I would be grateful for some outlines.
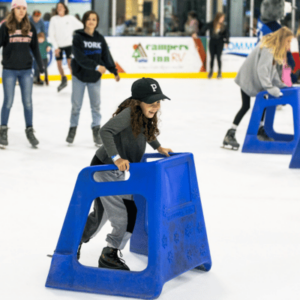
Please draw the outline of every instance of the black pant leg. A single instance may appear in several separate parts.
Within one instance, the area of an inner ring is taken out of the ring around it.
[[[218,64],[219,72],[221,72],[221,57],[224,45],[224,44],[222,40],[218,40],[216,48],[217,48],[217,60]]]
[[[241,89],[242,101],[242,106],[240,110],[238,112],[234,119],[233,124],[238,126],[240,122],[244,116],[250,108],[250,96],[249,96],[242,90]]]
[[[215,47],[215,43],[214,39],[211,39],[209,43],[209,49],[211,58],[210,65],[210,71],[213,71],[214,61],[216,53]]]
[[[46,58],[47,59],[43,59],[43,63],[45,72],[45,81],[48,82],[48,73],[47,69],[48,63],[48,59]]]
[[[127,230],[126,231],[130,233],[133,233],[134,228],[136,221],[137,212],[137,208],[134,201],[130,200],[123,199],[123,201],[126,207],[127,212],[128,220]]]
[[[90,240],[91,236],[93,236],[99,227],[100,223],[101,223],[104,211],[104,208],[102,203],[100,197],[99,197],[94,200],[94,204],[93,211],[89,214],[84,230],[81,240],[82,243],[86,243]],[[99,165],[103,165],[103,164],[99,159],[97,156],[94,156],[91,162],[91,166]]]

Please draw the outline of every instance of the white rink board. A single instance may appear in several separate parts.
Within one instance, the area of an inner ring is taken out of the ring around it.
[[[105,37],[112,55],[115,62],[119,64],[126,74],[162,73],[198,73],[202,66],[202,61],[198,53],[194,40],[190,37]],[[230,42],[227,49],[224,49],[222,56],[222,71],[227,72],[236,73],[244,62],[246,57],[254,48],[258,38],[240,37],[231,37]],[[55,59],[53,55],[54,48],[48,55],[49,66],[48,64],[48,75],[59,75]],[[298,52],[298,43],[296,38],[294,38],[291,45],[291,50],[293,53]],[[209,70],[210,56],[207,45],[207,70]],[[67,74],[69,74],[66,58],[63,61],[63,66]],[[214,71],[218,70],[217,62],[215,59]],[[135,45],[139,46],[138,50],[133,49]],[[2,75],[2,63],[0,69]],[[2,50],[1,52],[1,61],[2,59]]]

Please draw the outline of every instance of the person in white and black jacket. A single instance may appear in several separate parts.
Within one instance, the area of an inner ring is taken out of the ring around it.
[[[68,65],[71,75],[72,73],[71,65],[72,47],[72,39],[74,31],[83,28],[83,24],[78,19],[71,15],[69,15],[69,10],[67,6],[63,2],[58,2],[56,6],[56,15],[51,18],[49,25],[49,35],[50,41],[53,46],[55,50],[55,55],[59,72],[61,76],[61,82],[57,89],[58,93],[67,86],[67,78],[65,75],[62,62],[63,60],[63,53],[65,53],[67,60]]]
[[[89,11],[84,14],[83,18],[84,30],[76,30],[73,40],[73,44],[72,51],[74,55],[71,64],[73,73],[72,76],[72,108],[69,132],[66,141],[73,144],[79,120],[80,112],[82,105],[85,88],[87,87],[89,95],[92,114],[92,123],[91,127],[93,132],[93,139],[96,145],[101,145],[102,143],[100,136],[100,124],[101,120],[100,107],[100,86],[101,76],[107,69],[115,75],[115,80],[118,81],[120,80],[117,69],[111,55],[106,42],[104,38],[96,29],[99,23],[99,17],[95,11]]]
[[[32,88],[33,84],[32,57],[31,52],[32,52],[41,72],[44,72],[43,63],[41,57],[35,28],[30,22],[27,13],[27,4],[25,0],[12,0],[11,11],[7,18],[6,22],[0,27],[0,47],[3,47],[3,57],[2,61],[3,69],[2,77],[4,94],[4,99],[1,114],[0,141],[0,145],[7,146],[8,144],[7,132],[8,128],[7,126],[11,108],[13,104],[16,81],[18,81],[20,85],[26,125],[26,135],[31,145],[36,146],[39,142],[34,135],[33,127]]]

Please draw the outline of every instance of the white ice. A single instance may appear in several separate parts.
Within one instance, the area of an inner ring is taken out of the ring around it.
[[[178,152],[193,152],[195,159],[198,179],[213,264],[210,272],[189,271],[165,284],[160,299],[165,300],[187,299],[216,300],[293,300],[300,299],[300,169],[288,169],[291,155],[269,155],[249,154],[221,149],[222,140],[241,104],[239,89],[231,79],[215,80],[159,79],[163,92],[173,100],[162,103],[160,143],[165,147],[169,147]],[[56,91],[57,82],[51,82],[49,87],[34,87],[34,127],[40,143],[38,149],[32,149],[25,137],[25,125],[18,86],[9,122],[9,146],[0,152],[0,196],[1,200],[0,219],[1,224],[0,269],[0,299],[41,299],[45,300],[62,299],[123,299],[102,295],[81,293],[44,288],[51,261],[46,255],[54,251],[79,171],[89,164],[96,150],[92,140],[90,108],[86,94],[77,135],[73,146],[67,146],[65,139],[69,128],[71,84],[58,95]],[[102,104],[103,124],[109,119],[119,103],[130,95],[130,88],[133,80],[124,79],[117,83],[113,80],[102,80]],[[83,246],[81,263],[96,267],[99,255],[105,243],[105,235],[110,228],[108,224],[95,239]],[[276,113],[276,130],[283,132],[292,132],[292,113],[290,107],[285,107]],[[127,247],[123,253],[127,264],[134,270],[144,269],[148,263],[145,257],[130,253]],[[242,122],[237,132],[238,142],[243,143],[250,116],[250,111]],[[0,99],[4,99],[2,89]]]

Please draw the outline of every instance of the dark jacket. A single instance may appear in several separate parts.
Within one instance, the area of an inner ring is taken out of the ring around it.
[[[96,71],[96,67],[100,65],[104,66],[112,73],[116,75],[118,74],[116,67],[109,50],[106,42],[103,36],[99,32],[95,31],[93,36],[89,35],[82,29],[76,31],[73,40],[73,44],[72,49],[74,56],[72,60],[72,75],[84,82],[97,82],[101,76],[100,72]]]
[[[3,55],[2,64],[4,69],[19,70],[32,69],[32,61],[33,61],[31,53],[32,52],[37,62],[40,72],[42,73],[44,69],[40,53],[39,48],[36,31],[35,27],[31,23],[31,30],[27,36],[22,36],[20,27],[10,36],[5,22],[0,28],[0,47],[3,47]]]
[[[222,43],[228,44],[229,42],[229,33],[225,25],[223,31],[217,32],[219,33],[214,33],[213,26],[213,21],[212,21],[203,25],[202,29],[201,27],[201,31],[200,35],[205,35],[206,31],[209,30],[209,34],[211,39],[217,39],[219,40],[224,42]]]

